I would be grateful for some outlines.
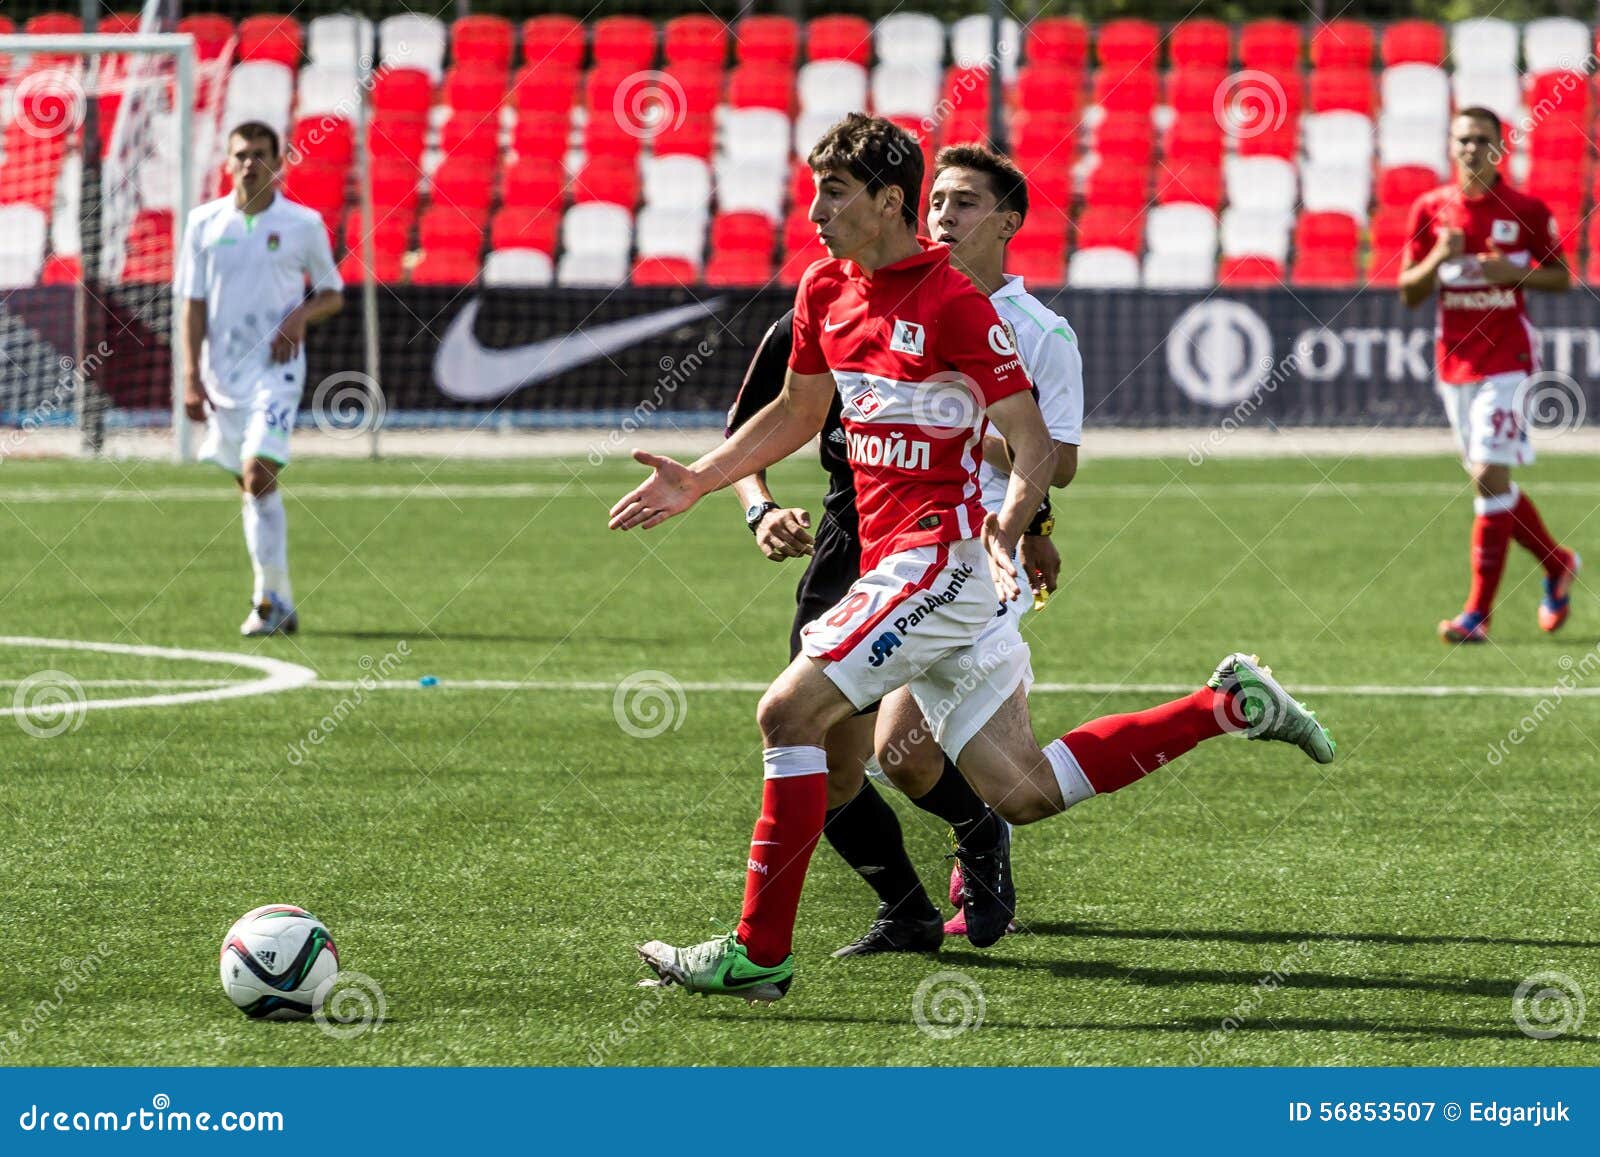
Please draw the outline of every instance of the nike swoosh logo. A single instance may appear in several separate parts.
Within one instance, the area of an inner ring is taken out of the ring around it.
[[[501,399],[517,390],[609,356],[655,336],[716,313],[725,299],[718,298],[621,320],[587,327],[566,334],[510,348],[492,349],[484,346],[473,333],[481,299],[473,298],[455,315],[440,342],[432,365],[435,383],[443,395],[466,403]]]
[[[849,319],[845,319],[835,323],[825,322],[823,327],[826,332],[832,332],[843,325],[847,323]]]
[[[778,846],[779,842],[777,841],[752,841],[752,846]]]

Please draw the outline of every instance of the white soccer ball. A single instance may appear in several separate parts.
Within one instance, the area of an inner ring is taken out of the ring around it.
[[[328,929],[311,913],[290,904],[269,904],[253,909],[234,923],[223,940],[220,959],[221,982],[228,999],[251,1019],[294,1020],[312,1016],[319,1008],[339,970],[337,951]]]

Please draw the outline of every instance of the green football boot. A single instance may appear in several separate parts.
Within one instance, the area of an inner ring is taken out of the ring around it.
[[[688,991],[701,994],[739,997],[750,1003],[769,1003],[779,1000],[787,993],[793,977],[792,955],[772,967],[753,963],[733,932],[725,936],[695,945],[679,948],[657,941],[652,941],[638,948],[639,955],[656,974],[658,979],[640,982],[648,986],[680,985]]]
[[[1261,664],[1257,656],[1235,653],[1223,659],[1207,682],[1208,686],[1227,695],[1235,717],[1228,721],[1230,730],[1240,731],[1252,740],[1275,740],[1294,744],[1320,765],[1333,762],[1336,746],[1332,736],[1315,718],[1315,714],[1292,696],[1272,677],[1270,668]]]

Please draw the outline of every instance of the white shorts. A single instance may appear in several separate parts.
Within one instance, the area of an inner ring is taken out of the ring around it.
[[[809,657],[828,660],[825,672],[858,710],[907,685],[941,746],[954,759],[1018,687],[1032,688],[1030,653],[1016,626],[1017,619],[999,605],[981,541],[968,538],[945,546],[918,547],[891,555],[855,582],[837,605],[801,630],[802,652]]]
[[[286,466],[290,457],[290,436],[293,430],[301,394],[301,384],[275,381],[253,391],[247,403],[234,408],[209,407],[206,435],[198,456],[200,461],[213,463],[238,477],[242,475],[244,461],[253,458],[267,459]]]
[[[1516,371],[1492,376],[1475,383],[1457,384],[1438,382],[1436,389],[1443,403],[1466,463],[1523,466],[1533,464],[1535,454],[1528,434],[1525,407],[1517,393],[1528,376]]]

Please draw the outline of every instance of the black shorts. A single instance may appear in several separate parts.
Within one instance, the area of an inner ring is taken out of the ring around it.
[[[860,577],[860,545],[856,535],[842,527],[830,515],[824,515],[814,539],[813,555],[797,587],[796,596],[797,607],[791,630],[790,647],[791,660],[801,653],[801,630],[843,600],[852,584]],[[873,703],[855,712],[859,716],[876,712],[879,704]]]

